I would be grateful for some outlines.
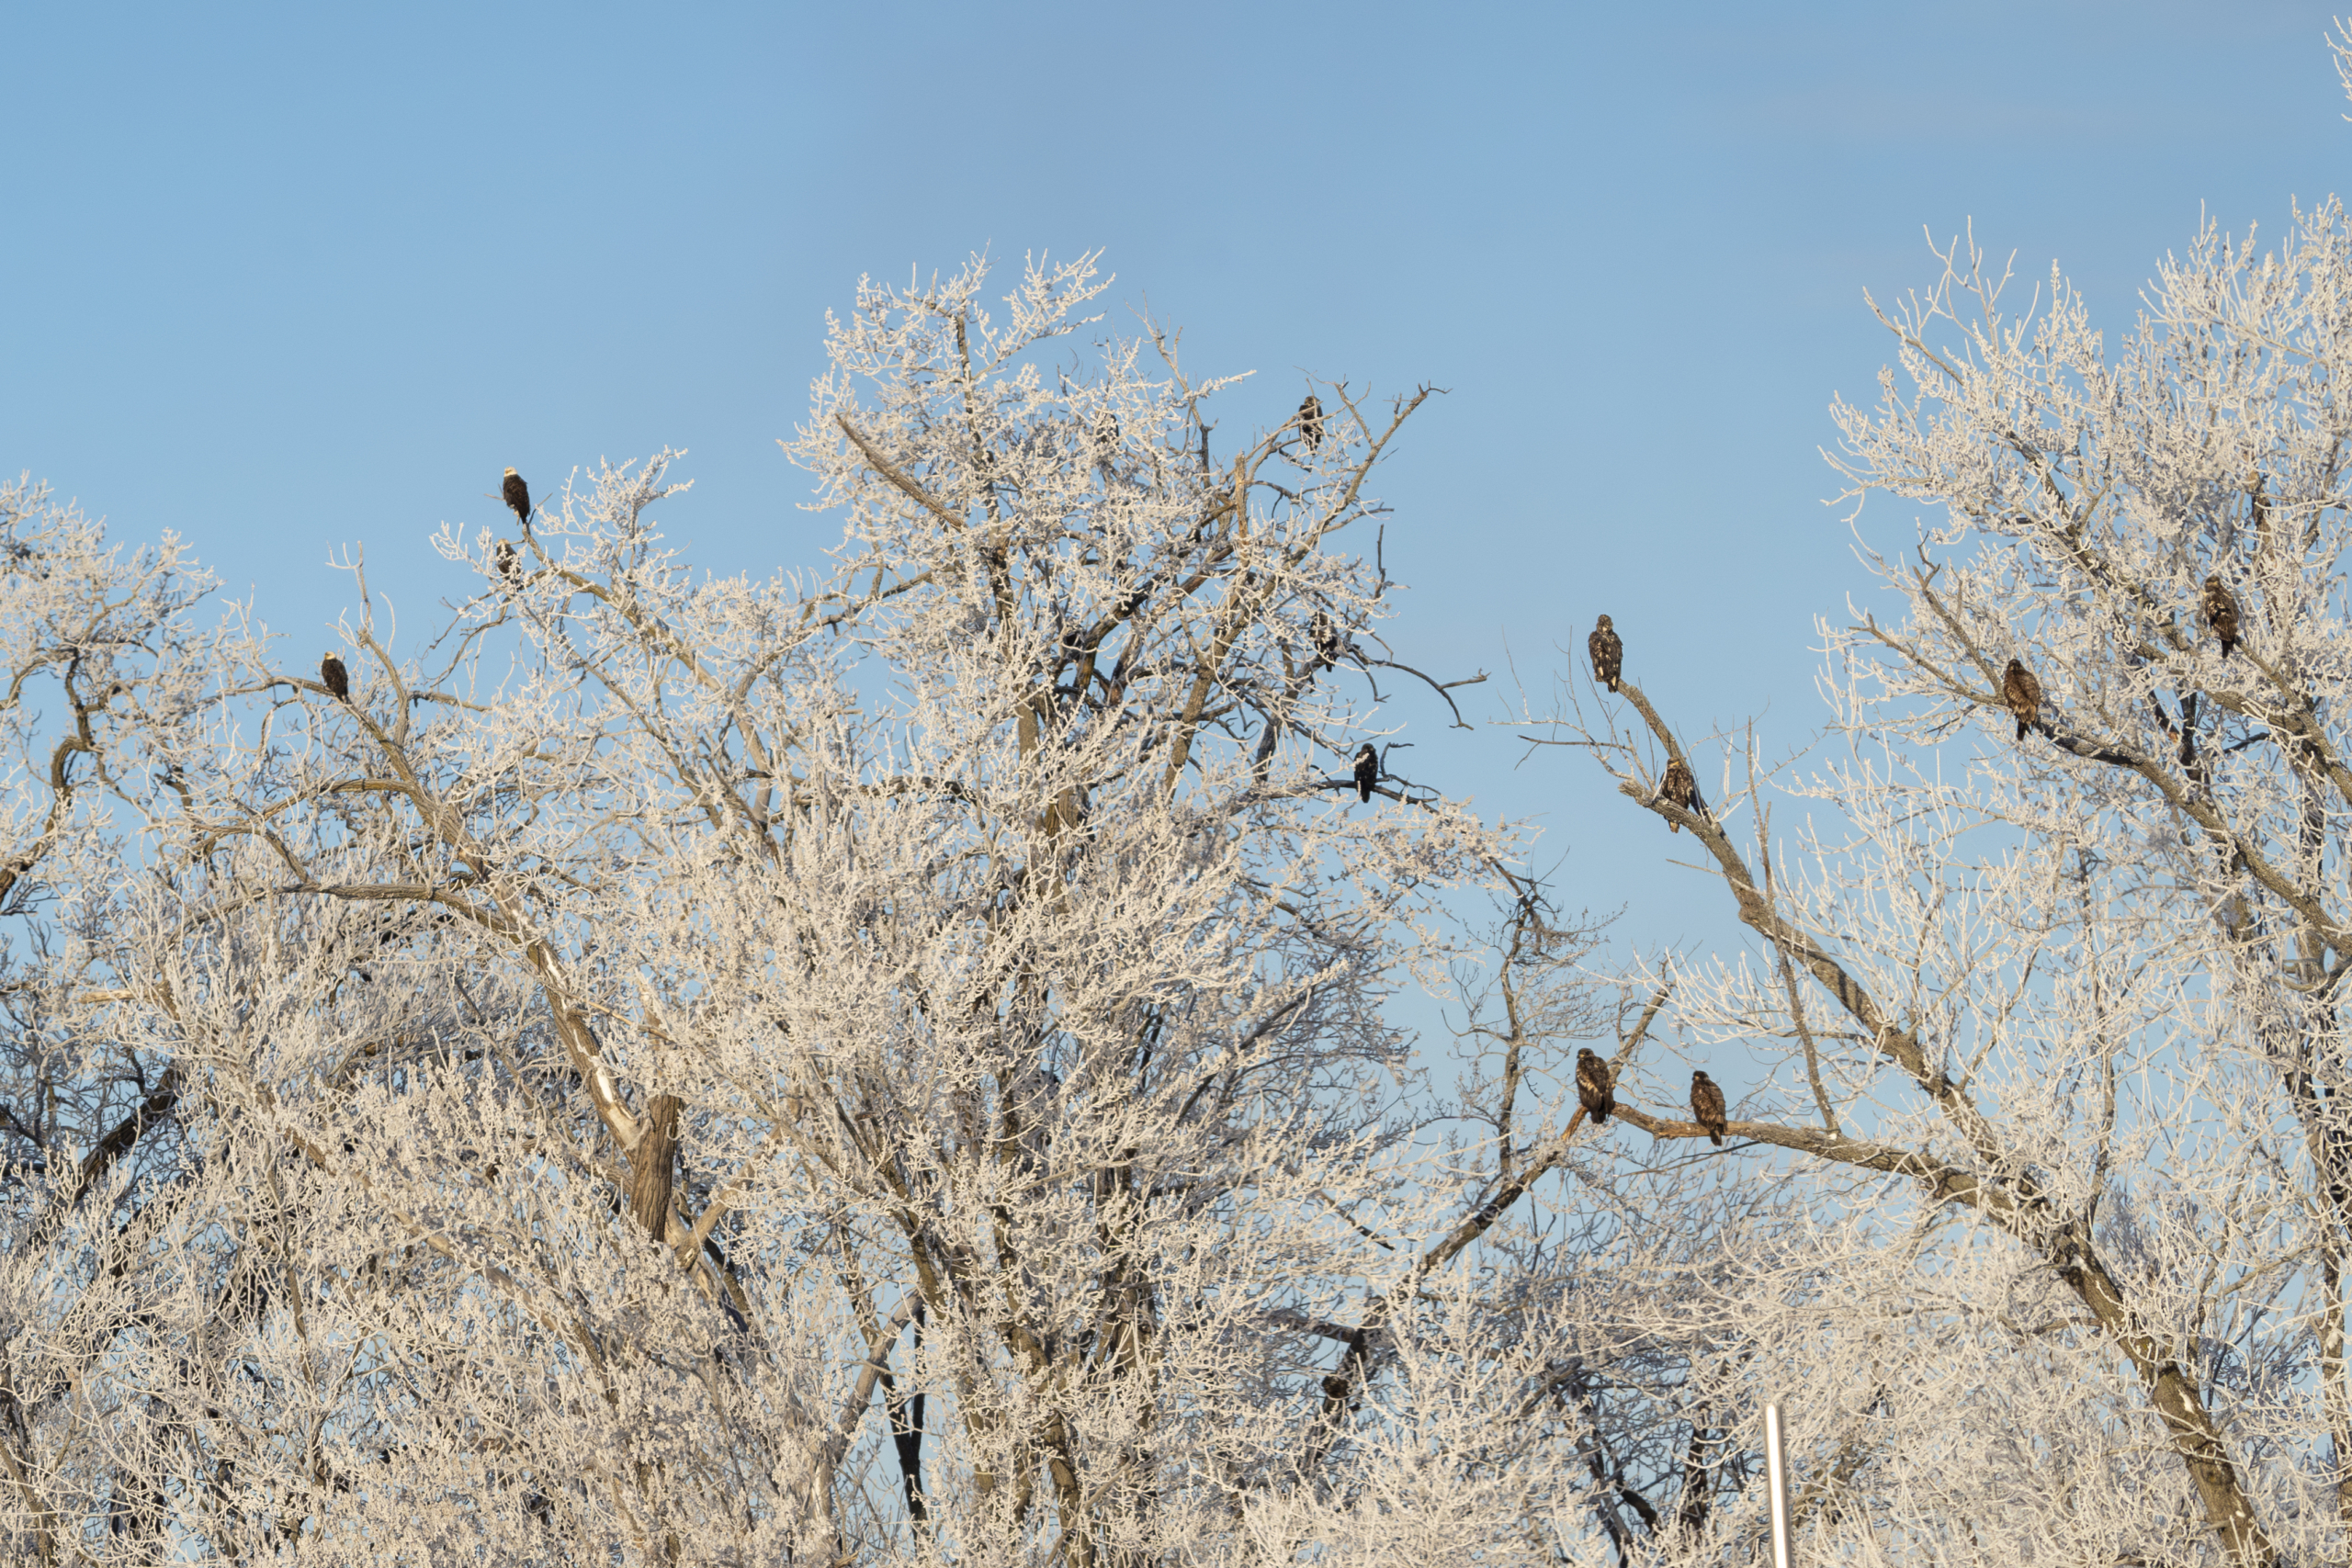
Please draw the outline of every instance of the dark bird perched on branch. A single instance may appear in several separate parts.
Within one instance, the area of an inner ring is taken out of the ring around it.
[[[519,586],[520,577],[516,552],[511,542],[500,539],[495,549],[495,563],[497,571],[510,588]]]
[[[2202,613],[2205,620],[2221,642],[2222,658],[2226,659],[2240,638],[2239,613],[2236,603],[2217,574],[2208,575],[2203,586]]]
[[[2178,729],[2179,742],[2177,760],[2182,766],[2189,771],[2192,780],[2199,789],[2210,787],[2210,770],[2197,750],[2197,713],[2200,694],[2191,692],[2180,696],[2181,715]]]
[[[1704,807],[1698,795],[1693,774],[1684,760],[1675,757],[1668,765],[1660,788],[1661,797],[1669,803],[1684,809],[1703,811]],[[1675,832],[1679,832],[1679,823],[1669,819],[1669,829]]]
[[[527,485],[514,468],[508,467],[504,471],[502,491],[503,502],[527,527],[530,520],[531,507]]]
[[[1361,802],[1368,803],[1379,776],[1380,767],[1378,755],[1373,744],[1367,742],[1361,747],[1353,761],[1352,769],[1354,781],[1358,789]]]
[[[1623,641],[1614,630],[1611,616],[1604,614],[1599,616],[1595,629],[1589,634],[1588,644],[1596,680],[1612,693],[1617,692],[1623,660]]]
[[[1690,1103],[1693,1119],[1706,1130],[1713,1143],[1719,1147],[1724,1144],[1724,1133],[1727,1123],[1726,1102],[1723,1092],[1704,1070],[1695,1070],[1692,1075]]]
[[[1580,1048],[1576,1071],[1576,1081],[1580,1103],[1596,1125],[1605,1125],[1614,1107],[1612,1075],[1607,1063],[1589,1048]]]
[[[1317,450],[1323,437],[1324,419],[1321,404],[1317,395],[1310,391],[1304,399],[1297,411],[1296,419],[1303,439],[1310,453]]]
[[[349,684],[346,667],[333,651],[323,654],[320,669],[322,682],[334,698],[349,704]]]
[[[2042,689],[2037,678],[2018,660],[2013,658],[2007,664],[2003,682],[2003,697],[2007,708],[2017,718],[2017,740],[2023,741],[2030,728],[2040,723],[2039,711],[2042,697]]]
[[[1344,645],[1333,623],[1324,612],[1317,610],[1310,619],[1310,636],[1317,652],[1326,661],[1336,666],[1344,651]]]

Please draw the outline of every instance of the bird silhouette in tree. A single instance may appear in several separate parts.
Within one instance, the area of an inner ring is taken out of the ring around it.
[[[1668,802],[1687,811],[1704,812],[1704,806],[1697,792],[1694,775],[1685,761],[1678,756],[1670,761],[1666,770],[1660,790],[1661,797]],[[1679,832],[1680,824],[1669,818],[1670,831]]]
[[[1311,454],[1318,449],[1324,434],[1324,417],[1321,404],[1317,395],[1310,391],[1303,400],[1297,411],[1296,421],[1305,443]]]
[[[1595,628],[1589,636],[1589,646],[1595,679],[1613,694],[1617,690],[1623,664],[1623,641],[1613,627],[1611,617],[1604,613],[1599,616]]]
[[[1727,1111],[1725,1098],[1722,1090],[1702,1069],[1692,1073],[1690,1104],[1693,1119],[1705,1129],[1715,1146],[1724,1145],[1724,1133],[1727,1123]]]
[[[1576,1071],[1576,1082],[1580,1103],[1596,1125],[1605,1125],[1614,1107],[1613,1077],[1608,1064],[1589,1048],[1580,1048]]]
[[[2239,610],[2235,601],[2217,573],[2208,576],[2204,582],[2201,606],[2204,618],[2220,641],[2222,658],[2226,660],[2240,639]]]
[[[2042,689],[2037,678],[2018,660],[2013,658],[2007,664],[2003,682],[2003,699],[2017,722],[2016,739],[2022,742],[2030,728],[2039,725]]]

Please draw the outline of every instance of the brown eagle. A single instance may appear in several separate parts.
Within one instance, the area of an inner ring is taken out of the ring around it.
[[[322,682],[334,697],[347,704],[349,700],[349,684],[346,667],[333,651],[323,654],[320,669]]]
[[[1669,803],[1686,810],[1704,810],[1697,793],[1694,777],[1685,760],[1677,758],[1670,761],[1666,770],[1660,790],[1661,797]],[[1669,819],[1670,831],[1679,832],[1679,823]]]
[[[496,570],[510,587],[519,585],[520,579],[517,554],[511,541],[499,540],[495,553]]]
[[[1318,609],[1310,618],[1310,636],[1317,655],[1327,662],[1336,666],[1344,652],[1344,644],[1330,618]]]
[[[1310,453],[1317,450],[1323,437],[1324,419],[1321,404],[1317,395],[1310,391],[1303,400],[1298,408],[1296,419],[1303,439]]]
[[[1360,801],[1368,803],[1379,776],[1380,765],[1376,749],[1368,741],[1361,747],[1353,761],[1352,769],[1353,779],[1359,791]]]
[[[2239,613],[2236,603],[2217,574],[2208,575],[2203,586],[2202,613],[2205,620],[2221,642],[2222,658],[2226,659],[2240,638]]]
[[[2017,739],[2023,741],[2030,728],[2040,723],[2039,708],[2042,698],[2042,689],[2037,678],[2018,660],[2013,658],[2007,664],[2003,682],[2003,698],[2009,711],[2017,717]]]
[[[1702,1069],[1692,1073],[1690,1103],[1693,1119],[1707,1132],[1713,1143],[1719,1147],[1724,1144],[1724,1133],[1727,1124],[1726,1103],[1723,1091]]]
[[[502,491],[503,501],[527,527],[530,520],[531,507],[527,485],[514,468],[508,467],[504,471]]]
[[[1580,1103],[1596,1125],[1605,1125],[1614,1107],[1612,1075],[1607,1063],[1589,1048],[1580,1048],[1576,1071],[1576,1081]]]
[[[1589,636],[1588,644],[1595,679],[1613,694],[1617,691],[1623,660],[1623,644],[1609,615],[1599,615],[1595,629]]]

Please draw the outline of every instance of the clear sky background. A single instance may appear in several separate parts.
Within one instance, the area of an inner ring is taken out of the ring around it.
[[[351,594],[328,555],[358,544],[411,633],[476,583],[425,544],[441,522],[498,525],[497,476],[513,463],[545,493],[573,466],[683,446],[693,492],[661,513],[697,562],[722,572],[814,564],[839,529],[799,510],[808,485],[774,445],[805,416],[827,309],[846,304],[858,276],[1102,247],[1119,300],[1182,325],[1193,371],[1261,373],[1223,417],[1279,419],[1298,400],[1301,370],[1383,389],[1445,386],[1385,471],[1391,571],[1414,587],[1390,629],[1401,659],[1451,675],[1518,665],[1539,698],[1603,608],[1627,636],[1629,672],[1689,731],[1759,717],[1768,750],[1800,747],[1820,724],[1811,621],[1867,589],[1821,457],[1833,392],[1868,400],[1891,347],[1864,305],[1936,276],[1921,231],[1975,232],[2032,283],[2059,260],[2116,341],[2158,260],[2211,216],[2237,231],[2352,186],[2352,130],[2324,43],[2329,7],[2291,0],[1669,6],[900,5],[725,6],[12,6],[1,11],[0,471],[29,470],[136,542],[177,529],[309,666]],[[1645,942],[1726,942],[1734,930],[1722,896],[1668,857],[1683,841],[1601,787],[1589,761],[1437,728],[1429,701],[1407,697],[1414,777],[1544,828],[1569,902],[1632,907],[1624,932]],[[1899,547],[1912,513],[1879,501],[1863,526]],[[1481,718],[1510,695],[1494,682],[1469,694]]]

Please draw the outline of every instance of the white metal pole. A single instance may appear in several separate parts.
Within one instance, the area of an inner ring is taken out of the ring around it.
[[[1776,1403],[1768,1403],[1765,1408],[1765,1441],[1773,1568],[1793,1568],[1790,1532],[1787,1472],[1781,1407]]]

